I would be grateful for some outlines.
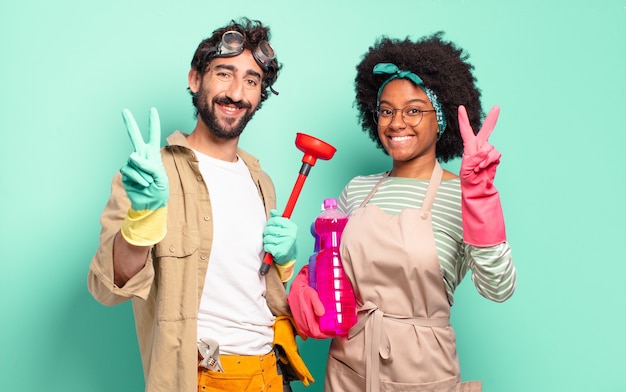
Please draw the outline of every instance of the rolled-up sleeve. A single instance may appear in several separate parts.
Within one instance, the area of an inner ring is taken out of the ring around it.
[[[110,306],[118,304],[132,298],[137,297],[144,299],[148,297],[155,275],[150,251],[143,269],[129,280],[122,288],[118,287],[114,282],[113,249],[115,237],[120,230],[121,224],[127,213],[130,203],[123,186],[119,171],[113,178],[111,189],[111,195],[100,218],[101,228],[99,246],[91,262],[88,274],[88,290],[96,300],[105,305]]]

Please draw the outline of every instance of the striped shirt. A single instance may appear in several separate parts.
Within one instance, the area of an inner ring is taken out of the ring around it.
[[[449,303],[453,305],[453,294],[468,270],[472,270],[472,279],[477,290],[485,298],[498,302],[503,302],[513,294],[516,283],[516,272],[508,243],[504,243],[490,247],[477,247],[464,243],[461,212],[461,196],[460,179],[442,180],[432,207],[432,220],[434,236],[440,264]],[[402,210],[408,208],[419,209],[426,194],[429,181],[411,178],[387,177],[372,197],[369,202],[376,205],[388,214],[397,215]],[[351,180],[343,190],[338,201],[338,208],[349,216],[358,207],[385,173],[363,176],[358,176]]]

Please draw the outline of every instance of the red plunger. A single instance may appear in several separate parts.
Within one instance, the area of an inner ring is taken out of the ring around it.
[[[297,133],[295,143],[298,149],[304,152],[302,160],[302,165],[300,171],[285,208],[282,216],[286,218],[290,218],[304,183],[310,170],[315,164],[318,158],[323,160],[327,160],[331,159],[336,151],[335,147],[321,140],[309,135],[301,133]],[[266,253],[260,268],[260,274],[264,275],[268,272],[273,260],[273,256],[269,253]]]

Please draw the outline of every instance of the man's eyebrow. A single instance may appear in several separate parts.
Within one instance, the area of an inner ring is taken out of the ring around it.
[[[253,76],[259,79],[263,78],[262,77],[262,75],[256,71],[252,70],[248,70],[246,71],[246,75],[248,75]]]
[[[215,65],[214,69],[224,69],[228,70],[232,72],[236,72],[238,69],[234,66],[230,64],[219,64]],[[256,71],[251,69],[250,69],[245,72],[246,75],[253,76],[261,80],[262,76],[262,75]]]

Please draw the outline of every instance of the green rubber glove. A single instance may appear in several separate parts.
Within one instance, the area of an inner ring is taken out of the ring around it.
[[[297,225],[287,218],[282,217],[276,209],[270,210],[270,219],[268,219],[267,224],[263,232],[263,245],[265,251],[272,254],[275,263],[279,265],[284,265],[290,261],[295,260],[297,251],[296,249]]]
[[[127,162],[120,170],[124,186],[131,203],[127,216],[122,223],[121,234],[131,244],[139,246],[148,246],[156,244],[164,238],[167,230],[167,203],[169,196],[169,190],[168,179],[161,159],[160,148],[160,140],[161,134],[159,117],[156,109],[151,107],[149,126],[149,139],[146,143],[132,114],[129,110],[123,109],[122,114],[127,131],[135,150],[130,156]]]

